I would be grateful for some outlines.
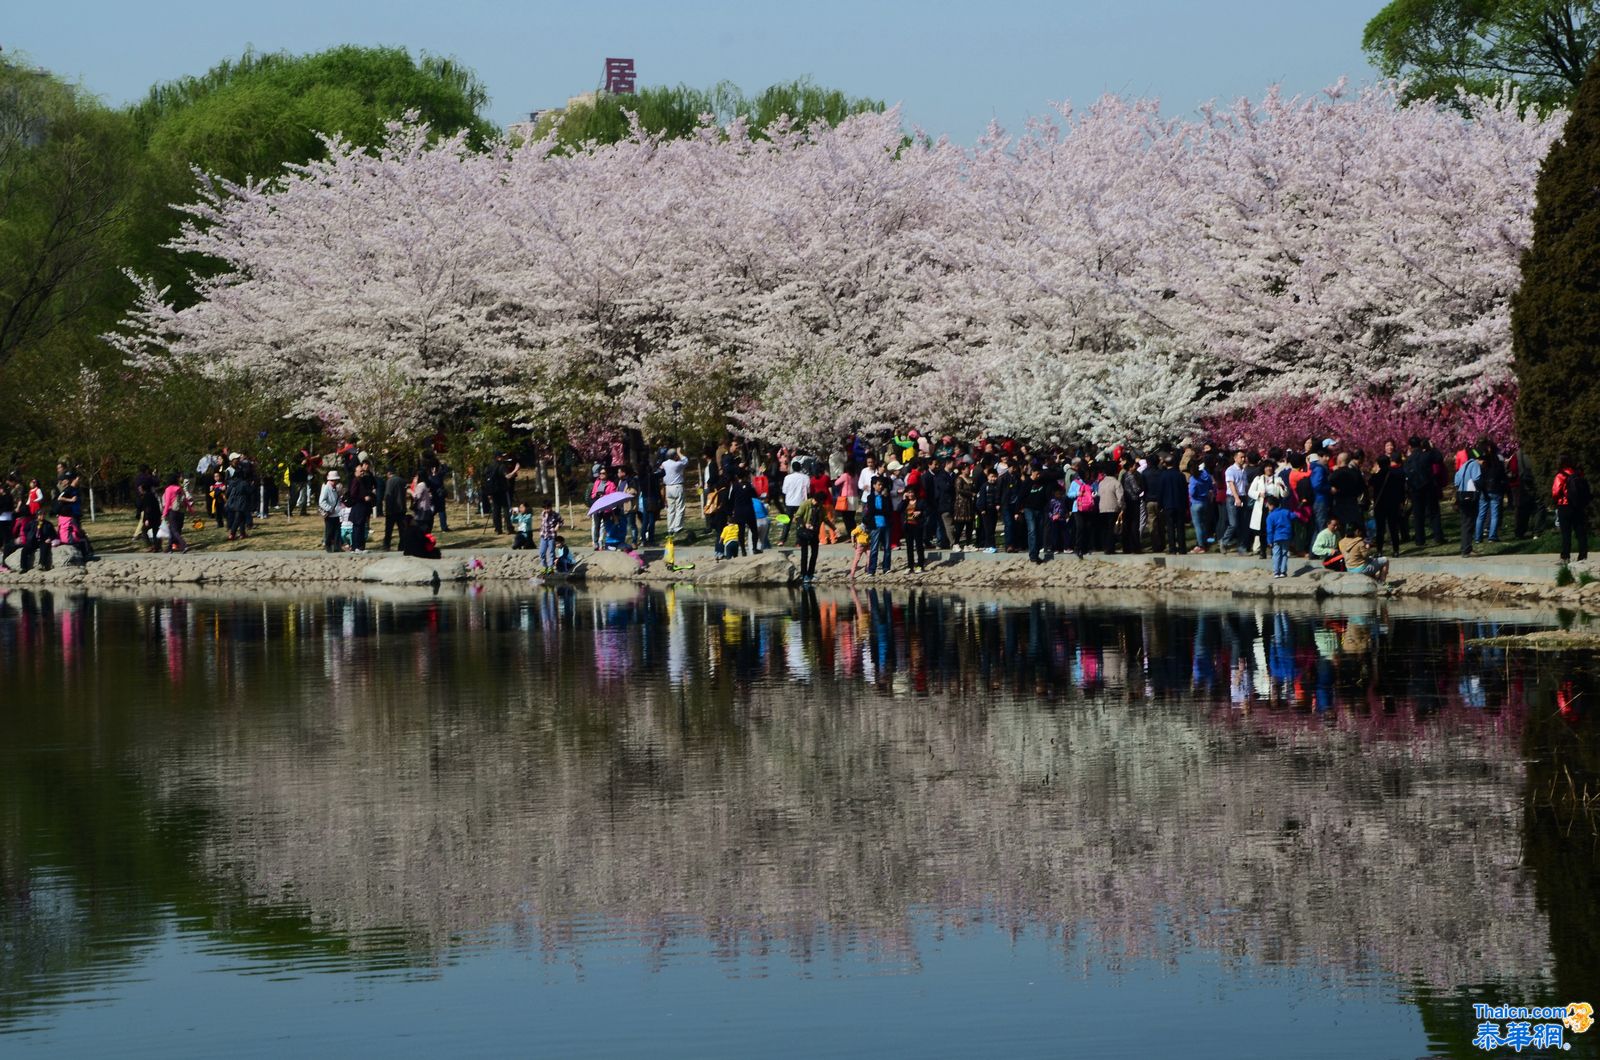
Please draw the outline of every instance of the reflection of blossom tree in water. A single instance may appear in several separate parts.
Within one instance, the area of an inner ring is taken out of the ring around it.
[[[528,600],[437,598],[392,606],[369,599],[83,603],[69,662],[57,608],[7,611],[0,633],[29,664],[18,674],[47,706],[98,664],[98,644],[124,634],[153,646],[175,631],[189,682],[176,690],[150,672],[119,695],[204,704],[169,720],[164,706],[119,735],[119,754],[163,806],[195,800],[212,815],[198,860],[213,879],[236,879],[259,902],[292,892],[314,921],[364,944],[398,928],[433,952],[465,933],[516,923],[553,949],[578,946],[596,914],[662,945],[681,934],[704,935],[729,955],[772,946],[803,958],[827,944],[910,956],[916,910],[953,926],[981,921],[1090,939],[1111,955],[1170,954],[1188,946],[1347,973],[1375,969],[1441,986],[1546,972],[1548,931],[1520,863],[1522,667],[1464,650],[1462,625],[1380,614],[1330,616],[1311,610],[1096,607],[1042,600],[1023,605],[916,593],[725,598],[644,592],[625,602],[550,591]],[[1456,697],[1468,676],[1482,687],[1482,707]]]

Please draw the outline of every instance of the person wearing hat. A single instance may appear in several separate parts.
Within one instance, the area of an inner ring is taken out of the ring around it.
[[[336,553],[341,551],[341,522],[338,512],[340,504],[339,484],[341,477],[339,470],[329,470],[319,496],[318,507],[324,521],[324,552]]]

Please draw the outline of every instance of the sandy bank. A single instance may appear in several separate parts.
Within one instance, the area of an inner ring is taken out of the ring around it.
[[[1361,576],[1330,574],[1307,562],[1293,565],[1289,579],[1273,580],[1265,561],[1227,556],[1061,556],[1042,564],[1030,564],[1025,556],[930,552],[928,570],[913,574],[900,566],[869,580],[862,571],[856,585],[911,586],[1014,593],[1035,590],[1124,591],[1155,595],[1177,592],[1288,599],[1382,595],[1404,598],[1519,601],[1600,611],[1600,582],[1557,586],[1553,556],[1454,560],[1396,559],[1389,585],[1380,587]],[[318,552],[245,552],[107,556],[84,566],[58,564],[55,570],[0,574],[0,585],[78,588],[86,591],[182,585],[227,586],[330,586],[355,584],[417,586],[472,582],[524,582],[541,576],[536,552],[502,550],[453,551],[437,562],[380,554],[326,554]],[[573,581],[681,583],[733,587],[783,586],[797,580],[798,553],[788,549],[718,562],[707,548],[679,549],[680,570],[668,569],[659,550],[646,550],[641,560],[622,553],[582,553]],[[824,548],[815,579],[819,586],[848,584],[849,549]]]

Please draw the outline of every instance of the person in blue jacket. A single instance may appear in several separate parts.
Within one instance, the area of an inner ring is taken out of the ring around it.
[[[1286,578],[1290,546],[1296,514],[1292,508],[1284,504],[1282,498],[1270,496],[1265,497],[1268,509],[1264,525],[1265,538],[1272,551],[1273,578]]]

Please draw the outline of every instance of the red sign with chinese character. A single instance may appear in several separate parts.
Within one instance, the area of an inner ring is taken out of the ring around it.
[[[635,90],[635,73],[634,60],[630,58],[606,58],[605,63],[605,91],[615,94],[633,94]]]

